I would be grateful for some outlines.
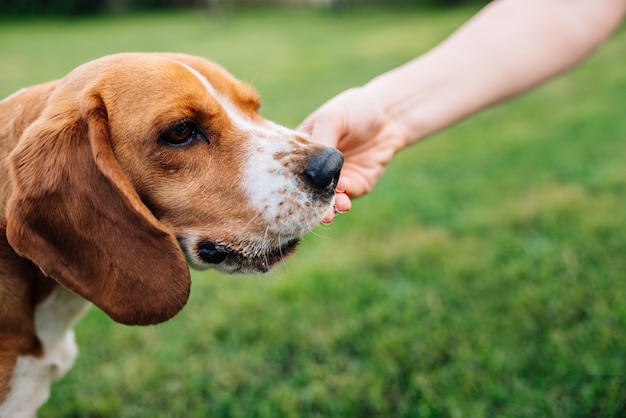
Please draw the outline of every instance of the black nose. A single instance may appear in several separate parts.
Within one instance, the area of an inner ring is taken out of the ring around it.
[[[306,168],[303,173],[304,180],[311,185],[319,189],[324,189],[332,185],[333,189],[336,186],[343,163],[344,159],[342,154],[334,148],[326,148],[316,152],[308,159]]]

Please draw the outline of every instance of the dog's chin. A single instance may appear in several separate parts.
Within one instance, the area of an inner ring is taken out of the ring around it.
[[[270,271],[295,252],[299,239],[296,238],[288,241],[279,246],[255,251],[242,250],[238,250],[206,240],[198,243],[192,256],[186,252],[188,261],[191,266],[198,269],[207,269],[211,268],[227,274],[264,274]]]
[[[246,255],[242,252],[234,251],[228,254],[224,261],[215,267],[218,271],[231,274],[263,274],[270,271],[295,252],[300,239],[294,239],[279,247],[268,250],[258,255]]]

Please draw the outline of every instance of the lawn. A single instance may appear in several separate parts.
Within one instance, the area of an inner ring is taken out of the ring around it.
[[[621,30],[588,61],[563,77],[525,96],[483,112],[399,154],[373,193],[355,202],[351,212],[308,235],[295,256],[269,276],[235,277],[212,272],[194,272],[191,299],[181,314],[163,325],[145,328],[121,326],[93,307],[75,329],[81,353],[71,373],[53,387],[51,399],[41,411],[40,417],[616,417],[626,414],[626,78],[626,30]],[[36,20],[0,23],[0,98],[28,84],[60,77],[80,63],[108,53],[135,50],[165,50],[186,52],[212,58],[260,90],[264,115],[292,128],[327,98],[425,52],[475,12],[474,8],[447,10],[350,10],[342,12],[266,9],[210,15],[205,12],[178,12],[66,21]]]

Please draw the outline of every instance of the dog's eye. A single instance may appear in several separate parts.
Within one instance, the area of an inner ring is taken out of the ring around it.
[[[161,134],[160,141],[169,145],[182,145],[204,137],[198,130],[194,123],[188,121],[184,122],[181,122],[174,125]]]

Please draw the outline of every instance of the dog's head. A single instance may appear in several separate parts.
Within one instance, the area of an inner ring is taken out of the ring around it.
[[[299,238],[320,223],[333,201],[335,187],[343,159],[338,151],[319,145],[293,131],[266,120],[258,114],[259,100],[255,91],[212,62],[180,54],[118,54],[87,63],[57,83],[38,119],[25,130],[11,156],[12,191],[7,210],[7,236],[16,252],[34,261],[45,273],[63,285],[95,303],[117,321],[132,324],[158,323],[174,315],[185,304],[189,290],[189,273],[185,259],[196,268],[214,268],[227,273],[265,273],[294,251]]]

